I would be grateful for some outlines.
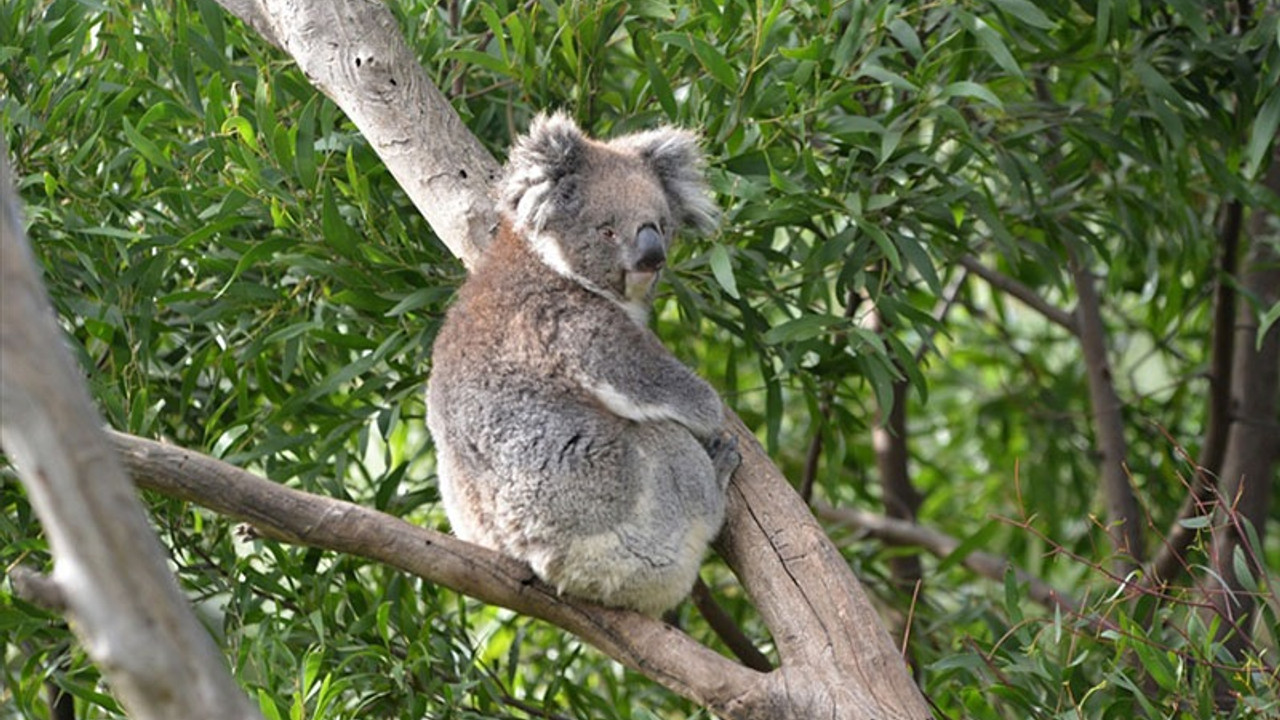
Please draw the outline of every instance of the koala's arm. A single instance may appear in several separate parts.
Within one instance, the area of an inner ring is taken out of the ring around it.
[[[705,441],[718,435],[724,423],[722,404],[716,392],[710,385],[672,355],[650,331],[629,322],[617,323],[577,348],[577,370],[587,391],[612,413],[639,422],[668,420],[684,425],[696,437]]]

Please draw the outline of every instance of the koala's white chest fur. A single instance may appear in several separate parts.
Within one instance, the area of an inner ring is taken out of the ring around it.
[[[720,401],[713,389],[671,356],[632,315],[638,306],[633,279],[657,272],[677,224],[707,225],[714,213],[701,181],[694,138],[677,130],[653,131],[603,144],[585,138],[566,118],[541,118],[513,150],[503,188],[505,224],[485,259],[465,284],[437,339],[428,389],[428,423],[436,445],[442,499],[456,534],[528,562],[538,576],[567,594],[610,605],[656,614],[678,603],[690,589],[706,549],[723,522],[725,485],[739,459],[732,443],[725,439]]]

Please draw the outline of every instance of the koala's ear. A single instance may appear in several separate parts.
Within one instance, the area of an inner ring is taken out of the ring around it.
[[[671,127],[662,127],[657,129],[620,138],[610,144],[624,147],[638,154],[648,162],[662,183],[675,216],[682,225],[689,225],[702,232],[711,232],[715,228],[719,214],[719,209],[710,195],[704,173],[705,163],[697,135],[689,131]]]
[[[575,204],[581,202],[576,176],[584,163],[587,140],[574,121],[561,111],[550,115],[541,114],[534,119],[527,134],[519,138],[511,149],[501,187],[502,209],[510,215],[518,227],[533,230],[540,230],[552,215],[562,212],[576,212]]]

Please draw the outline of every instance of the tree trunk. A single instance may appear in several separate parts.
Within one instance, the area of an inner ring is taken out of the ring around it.
[[[1240,567],[1248,568],[1256,583],[1267,571],[1262,562],[1267,515],[1276,478],[1275,466],[1280,448],[1280,323],[1273,324],[1263,338],[1259,336],[1259,315],[1280,301],[1280,255],[1268,224],[1273,218],[1263,210],[1254,211],[1249,224],[1250,255],[1240,276],[1245,297],[1253,297],[1257,303],[1239,302],[1235,325],[1230,410],[1231,420],[1227,435],[1218,492],[1219,503],[1212,539],[1212,563],[1214,570],[1206,587],[1216,612],[1223,620],[1218,632],[1228,648],[1239,658],[1241,651],[1252,646],[1251,628],[1257,588],[1248,586],[1237,572]],[[1280,197],[1280,148],[1278,144],[1265,183],[1269,190]],[[1257,545],[1250,539],[1243,523],[1251,525]],[[1242,555],[1243,562],[1237,566],[1237,554]]]

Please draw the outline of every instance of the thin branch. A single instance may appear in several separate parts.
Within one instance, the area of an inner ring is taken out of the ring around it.
[[[878,407],[872,431],[872,440],[878,477],[882,492],[886,516],[913,523],[922,498],[912,484],[908,469],[908,455],[906,425],[906,400],[908,384],[904,377],[893,381],[889,408]],[[913,555],[891,557],[890,568],[893,580],[900,589],[906,591],[916,586],[922,577],[922,570],[919,558]],[[881,335],[890,332],[878,308],[874,308],[870,316],[869,329]]]
[[[985,265],[974,256],[961,256],[958,261],[961,266],[984,279],[987,283],[1013,297],[1040,313],[1047,319],[1076,335],[1080,334],[1079,324],[1074,314],[1063,310],[1051,304],[1026,285]]]
[[[1124,433],[1123,407],[1115,388],[1107,355],[1106,332],[1101,313],[1101,303],[1094,284],[1096,279],[1079,260],[1071,246],[1067,245],[1072,275],[1075,280],[1078,298],[1077,315],[1079,322],[1079,333],[1090,394],[1091,409],[1099,459],[1104,503],[1107,513],[1107,529],[1116,551],[1116,567],[1123,574],[1133,569],[1144,557],[1144,547],[1142,515],[1127,472],[1127,444]]]
[[[837,508],[819,502],[814,508],[822,519],[862,532],[889,545],[920,548],[939,558],[946,558],[961,545],[959,540],[937,530],[911,522],[852,508]],[[967,554],[961,562],[972,571],[991,580],[1002,581],[1007,571],[1012,569],[1019,583],[1027,585],[1028,598],[1050,609],[1056,608],[1075,616],[1081,616],[1082,606],[1069,594],[1055,588],[1046,582],[1015,566],[1007,559],[987,552],[975,550]]]
[[[807,504],[812,500],[812,493],[816,480],[824,442],[823,434],[827,423],[829,422],[838,378],[823,389],[819,404],[819,412],[813,435],[806,451],[806,455],[799,493],[802,500]],[[843,315],[844,319],[850,320],[855,316],[863,297],[853,289],[846,292],[846,299]],[[835,344],[844,343],[847,339],[847,332],[838,332],[834,339]]]
[[[768,659],[715,600],[708,586],[699,578],[694,585],[691,598],[700,613],[715,633],[744,665],[760,672],[769,672],[774,669],[772,663]]]
[[[1145,575],[1149,583],[1160,584],[1170,581],[1186,566],[1185,553],[1198,533],[1181,521],[1205,514],[1211,503],[1224,457],[1230,420],[1231,376],[1233,360],[1236,307],[1236,277],[1239,270],[1239,251],[1244,207],[1240,201],[1232,200],[1224,204],[1219,233],[1221,253],[1215,279],[1215,293],[1211,332],[1209,383],[1206,428],[1197,469],[1190,488],[1154,559],[1149,563]]]

